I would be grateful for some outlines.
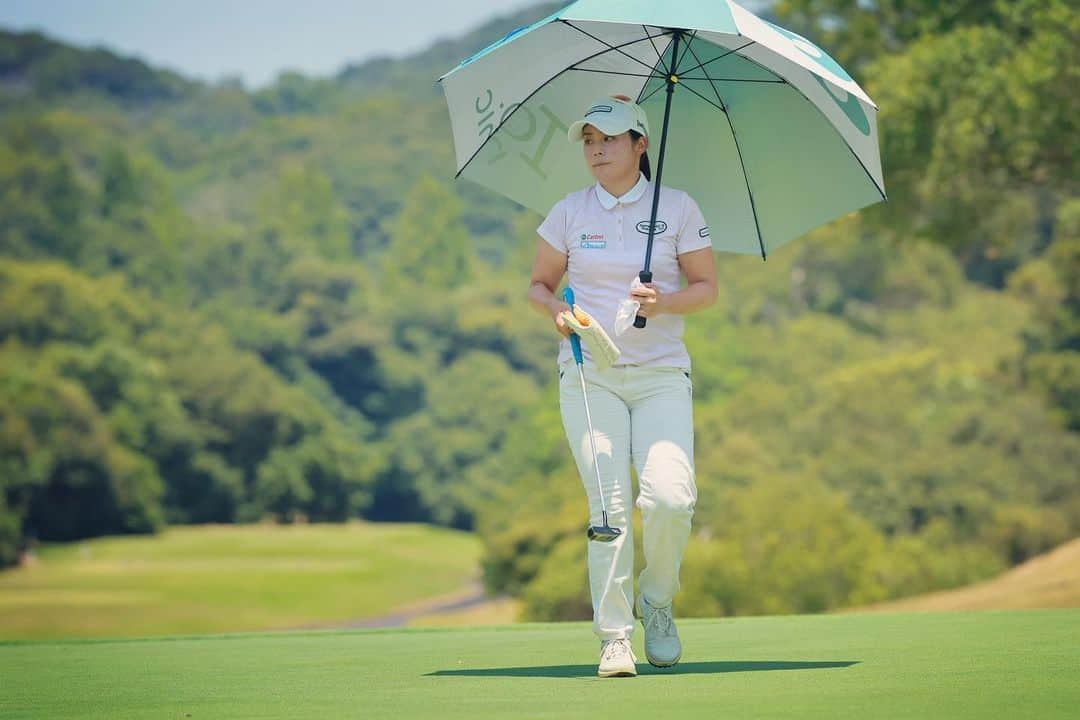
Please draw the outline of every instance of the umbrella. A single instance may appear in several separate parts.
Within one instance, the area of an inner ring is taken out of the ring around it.
[[[731,0],[579,0],[548,17],[515,31],[469,58],[439,79],[448,103],[459,177],[468,178],[544,215],[565,193],[592,183],[577,145],[566,142],[566,130],[598,96],[624,94],[636,100],[647,114],[651,128],[662,128],[655,180],[690,193],[711,225],[714,249],[761,256],[824,223],[885,198],[873,101],[827,53],[805,38],[758,17]],[[654,204],[644,268],[647,272],[656,220]]]

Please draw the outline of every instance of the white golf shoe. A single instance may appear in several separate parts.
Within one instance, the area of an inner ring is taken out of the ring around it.
[[[601,656],[597,675],[601,677],[631,677],[636,676],[636,660],[629,640],[620,638],[613,640],[603,641],[601,647]]]
[[[669,667],[675,665],[681,658],[682,647],[672,615],[671,606],[663,607],[652,607],[643,596],[639,596],[637,603],[639,613],[645,633],[645,650],[648,663],[658,667]]]

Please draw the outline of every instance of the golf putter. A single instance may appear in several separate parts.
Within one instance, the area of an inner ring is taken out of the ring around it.
[[[587,532],[589,540],[604,542],[610,542],[621,536],[621,529],[609,526],[599,467],[599,463],[591,417],[587,396],[583,367],[583,359],[580,336],[572,332],[569,339],[578,369],[584,403],[597,483],[602,511],[602,524],[598,526],[590,526]],[[574,293],[570,287],[566,287],[563,292],[563,300],[573,308],[574,302]]]

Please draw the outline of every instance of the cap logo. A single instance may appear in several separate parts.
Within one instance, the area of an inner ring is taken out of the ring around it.
[[[609,113],[613,112],[613,107],[609,105],[596,105],[592,107],[586,112],[585,117],[589,116],[596,113]]]

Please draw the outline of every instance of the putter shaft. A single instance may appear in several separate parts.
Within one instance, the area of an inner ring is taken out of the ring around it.
[[[582,364],[578,364],[579,375],[582,391],[591,446],[597,483],[602,510],[604,526],[608,526],[606,506],[599,469],[599,461],[590,410],[587,396],[585,379]]]

